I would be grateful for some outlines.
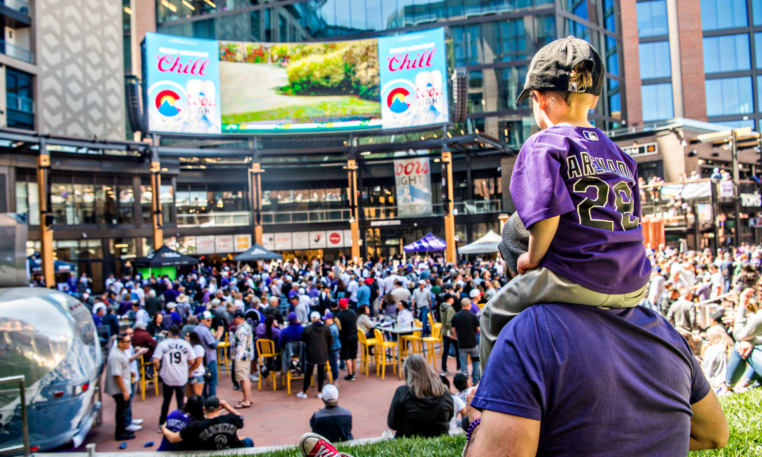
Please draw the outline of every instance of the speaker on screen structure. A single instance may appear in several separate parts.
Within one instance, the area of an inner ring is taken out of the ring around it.
[[[452,76],[453,96],[453,110],[451,118],[451,122],[456,123],[462,123],[466,122],[467,114],[467,73],[465,69],[461,68],[456,68]]]
[[[134,132],[140,132],[145,136],[147,131],[142,103],[142,94],[139,81],[137,77],[133,75],[127,75],[125,78],[125,85],[126,107],[128,119],[131,127]]]

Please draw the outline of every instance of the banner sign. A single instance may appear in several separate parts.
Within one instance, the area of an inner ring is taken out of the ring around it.
[[[218,254],[230,253],[234,252],[234,241],[232,235],[216,235],[215,238],[215,252]]]
[[[343,230],[329,230],[326,232],[327,238],[327,247],[332,248],[345,247],[344,241]]]
[[[292,232],[292,249],[296,250],[307,249],[310,247],[309,232]]]
[[[250,248],[251,248],[251,234],[240,234],[235,236],[235,252],[244,252]]]
[[[145,82],[144,107],[147,113],[149,130],[156,132],[199,134],[221,134],[220,83],[218,48],[218,41],[146,33],[144,52],[143,81]]]
[[[384,129],[411,127],[445,123],[449,122],[445,42],[444,29],[440,28],[432,30],[403,35],[378,38],[378,55],[380,71],[382,125]]]
[[[398,36],[345,41],[298,43],[265,43],[204,40],[148,33],[143,46],[145,105],[148,112],[150,130],[156,132],[211,134],[290,133],[354,131],[446,124],[449,120],[445,37],[444,28]]]
[[[270,250],[274,250],[275,248],[275,234],[271,233],[267,233],[269,234],[263,234],[262,241],[262,246],[266,249]]]
[[[292,250],[292,233],[275,233],[275,250]]]
[[[394,161],[394,167],[398,214],[399,217],[411,217],[430,216],[432,213],[432,205],[431,184],[429,164],[429,158],[398,159]]]
[[[325,231],[314,231],[310,233],[310,249],[318,249],[327,247],[327,240],[326,242],[327,237]]]
[[[215,254],[215,236],[196,236],[196,254]]]

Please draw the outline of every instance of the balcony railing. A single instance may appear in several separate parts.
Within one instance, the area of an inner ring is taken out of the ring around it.
[[[9,93],[6,95],[7,109],[14,110],[30,114],[34,114],[34,100],[26,97],[20,96],[13,94]]]
[[[501,212],[501,200],[471,200],[467,201],[453,203],[457,215],[496,213]],[[394,206],[366,207],[362,207],[367,220],[372,220],[395,219],[399,217],[398,208]],[[432,204],[432,212],[430,216],[444,216],[444,204]]]
[[[250,225],[250,212],[246,211],[241,211],[237,212],[225,212],[202,214],[178,214],[178,227],[219,227],[242,226]]]
[[[279,212],[262,212],[262,225],[278,224],[301,223],[327,222],[346,221],[350,220],[350,209],[335,209],[323,210],[301,211]]]
[[[30,63],[34,63],[34,57],[33,53],[29,50],[6,42],[0,39],[0,52],[11,57]]]
[[[30,4],[22,0],[0,0],[0,3],[9,8],[20,12],[26,15],[30,15]]]

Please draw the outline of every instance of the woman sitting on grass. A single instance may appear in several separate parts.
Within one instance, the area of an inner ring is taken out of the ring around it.
[[[396,431],[396,438],[413,436],[434,437],[448,433],[450,421],[454,414],[454,403],[450,393],[433,370],[422,356],[418,354],[412,354],[405,361],[402,369],[406,384],[397,388],[388,413],[387,424],[389,428]]]

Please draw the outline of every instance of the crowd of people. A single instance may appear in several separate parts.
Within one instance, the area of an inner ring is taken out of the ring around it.
[[[94,322],[116,340],[109,354],[109,392],[117,404],[116,440],[131,439],[142,426],[142,421],[131,418],[130,400],[140,376],[137,359],[142,358],[148,369],[146,377],[161,379],[163,400],[158,426],[170,449],[207,449],[207,444],[192,440],[182,445],[180,427],[213,410],[222,415],[253,406],[252,383],[267,380],[270,373],[289,369],[304,377],[297,398],[307,399],[314,375],[317,394],[327,406],[313,416],[312,427],[336,439],[351,439],[351,413],[337,406],[339,381],[353,382],[357,379],[358,331],[373,339],[375,329],[390,325],[412,326],[417,318],[422,325],[422,337],[431,334],[430,319],[443,325],[442,371],[438,374],[417,354],[407,357],[403,370],[409,390],[398,391],[390,405],[388,426],[400,436],[418,434],[433,436],[461,428],[465,412],[464,397],[452,397],[447,377],[448,358],[454,358],[459,372],[455,388],[479,383],[479,315],[482,307],[509,278],[501,262],[479,259],[456,266],[435,258],[358,262],[274,262],[240,269],[227,264],[194,267],[177,277],[110,276],[105,282],[105,291],[93,297],[85,289],[78,298],[92,309]],[[231,365],[233,388],[243,396],[235,406],[217,399],[219,345],[225,341]],[[259,361],[257,341],[273,345],[266,349],[279,355]],[[438,417],[436,424],[421,428],[417,416]],[[229,438],[221,439],[229,447],[245,445],[248,441]],[[331,384],[326,384],[326,363],[330,369]],[[326,421],[337,433],[326,432]],[[131,370],[130,376],[125,373],[125,359]],[[170,411],[173,396],[178,410]],[[240,427],[231,417],[230,427]],[[473,366],[469,374],[469,355]]]
[[[351,413],[337,406],[340,369],[346,372],[344,381],[356,381],[357,329],[370,337],[387,316],[400,325],[411,325],[415,317],[427,325],[429,312],[442,326],[442,370],[436,374],[419,355],[408,357],[403,369],[406,384],[398,389],[391,403],[387,425],[400,436],[435,436],[468,425],[463,392],[480,382],[480,310],[514,274],[499,261],[465,262],[458,266],[445,265],[441,258],[425,258],[402,263],[397,261],[351,264],[312,262],[285,262],[262,265],[260,269],[201,266],[173,281],[167,277],[109,277],[105,292],[93,298],[83,292],[81,299],[91,307],[96,324],[110,328],[117,337],[109,357],[110,378],[105,391],[113,395],[117,406],[117,439],[129,439],[141,426],[141,421],[131,419],[130,398],[138,380],[137,359],[142,355],[155,369],[147,375],[161,377],[164,399],[158,425],[168,441],[180,437],[177,418],[182,414],[186,424],[208,411],[235,410],[252,407],[252,384],[271,371],[281,371],[282,360],[272,358],[259,365],[255,341],[262,339],[274,342],[274,352],[282,352],[290,343],[303,342],[303,366],[285,367],[303,372],[303,385],[296,397],[307,398],[313,375],[317,382],[317,396],[326,402],[326,408],[316,413],[311,422],[314,429],[334,440],[351,439]],[[762,246],[744,246],[728,251],[681,252],[666,246],[645,249],[653,269],[645,297],[639,304],[664,316],[690,344],[712,386],[720,395],[745,391],[757,381],[762,364],[762,313],[758,313],[762,292]],[[243,394],[235,407],[217,399],[218,343],[229,340],[233,388]],[[457,374],[452,387],[447,379],[454,361]],[[246,440],[225,439],[231,446],[246,445]],[[175,396],[178,410],[170,413],[171,398]],[[326,384],[326,362],[334,384]],[[715,302],[697,305],[713,298]]]

